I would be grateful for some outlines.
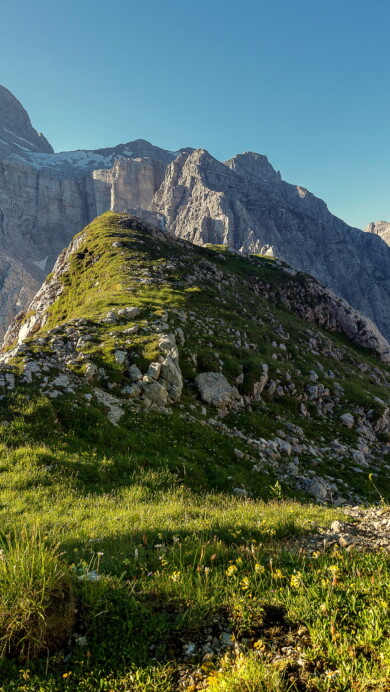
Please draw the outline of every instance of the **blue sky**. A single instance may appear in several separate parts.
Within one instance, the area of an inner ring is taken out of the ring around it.
[[[34,127],[45,134],[56,151],[80,148],[96,148],[141,138],[173,151],[183,146],[204,147],[220,160],[249,149],[266,155],[287,181],[306,187],[326,201],[331,211],[353,225],[363,227],[371,220],[390,219],[389,179],[390,175],[390,66],[388,36],[390,21],[390,0],[148,0],[0,0],[0,83],[10,89],[28,110]]]

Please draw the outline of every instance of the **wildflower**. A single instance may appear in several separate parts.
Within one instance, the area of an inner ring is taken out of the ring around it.
[[[237,566],[235,565],[230,565],[226,571],[226,575],[229,576],[229,577],[234,575],[234,574],[237,570]]]
[[[313,551],[313,554],[312,552],[311,556],[313,559],[318,559],[320,556],[320,552],[318,551]]]
[[[249,579],[248,577],[244,577],[241,581],[240,583],[242,590],[247,590],[249,587]]]
[[[179,571],[175,571],[170,575],[170,579],[175,582],[179,581],[181,576],[181,572]]]
[[[293,574],[292,573],[290,580],[290,584],[291,588],[298,589],[300,589],[303,585],[301,572],[297,572]]]
[[[281,571],[280,569],[277,569],[271,573],[272,577],[275,579],[284,579],[285,577]]]
[[[256,640],[258,641],[254,642],[253,647],[255,650],[262,650],[265,648],[265,644],[263,640]]]
[[[241,565],[242,563],[243,562],[241,557],[240,557],[236,559],[236,563],[237,565]]]
[[[264,566],[259,564],[260,563],[256,563],[254,566],[254,569],[255,573],[259,574],[263,574],[265,572],[265,568]]]
[[[67,678],[72,674],[70,670],[69,672],[63,674],[62,677],[66,679]]]

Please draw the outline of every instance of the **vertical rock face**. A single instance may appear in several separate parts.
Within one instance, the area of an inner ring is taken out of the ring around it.
[[[112,169],[106,170],[96,170],[92,173],[95,184],[95,194],[99,214],[109,209],[120,212],[128,212],[134,210],[140,211],[149,209],[154,195],[160,186],[164,178],[166,166],[160,159],[147,158],[122,158],[116,160]]]

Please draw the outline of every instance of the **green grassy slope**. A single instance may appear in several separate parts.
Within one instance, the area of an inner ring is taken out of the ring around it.
[[[312,555],[305,540],[317,525],[327,526],[341,514],[335,503],[388,499],[387,405],[389,368],[367,351],[353,345],[341,335],[322,330],[284,307],[283,294],[293,282],[304,286],[305,275],[292,277],[270,258],[237,256],[222,248],[199,248],[160,234],[129,228],[125,216],[107,213],[83,231],[82,242],[55,278],[63,289],[32,337],[3,366],[0,475],[0,530],[11,538],[4,545],[5,556],[19,539],[26,549],[13,574],[58,542],[63,570],[67,570],[78,607],[71,637],[58,648],[47,637],[37,659],[18,660],[16,642],[6,643],[2,667],[3,690],[237,690],[385,690],[390,683],[388,640],[388,561],[386,555],[355,556],[340,549]],[[180,399],[162,408],[122,391],[131,385],[128,366],[135,365],[144,373],[161,356],[160,341],[163,334],[175,332],[184,384]],[[201,401],[195,383],[197,373],[220,371],[241,395],[240,405],[221,412]],[[323,504],[315,504],[309,479],[322,478],[327,491]],[[252,394],[267,365],[269,378],[260,399]],[[9,615],[5,604],[0,614],[0,635],[4,638]],[[28,571],[20,570],[19,596],[27,593]],[[140,312],[132,318],[118,315],[119,310],[134,307]],[[354,417],[353,427],[347,428],[339,418],[347,412]],[[109,418],[110,405],[121,409],[115,426]],[[324,389],[315,399],[307,388],[322,384]],[[246,490],[247,498],[233,497],[235,487]],[[292,539],[302,545],[301,552],[290,547]],[[86,376],[89,363],[97,367],[91,377]],[[32,363],[38,363],[38,371],[27,376]],[[0,589],[9,584],[0,571]],[[118,317],[104,322],[110,312]],[[65,374],[68,382],[55,384]]]

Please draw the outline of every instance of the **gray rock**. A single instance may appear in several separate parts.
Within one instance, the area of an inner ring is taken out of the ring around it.
[[[118,364],[121,365],[125,364],[127,360],[127,352],[122,350],[116,350],[114,356],[115,354],[115,359]]]
[[[33,375],[35,375],[41,372],[41,368],[40,367],[35,361],[29,361],[25,366],[23,372],[23,380],[29,383],[31,383],[33,379]]]
[[[340,420],[347,428],[351,429],[354,425],[355,421],[353,416],[349,413],[345,413],[340,416]]]
[[[218,408],[228,407],[241,398],[236,387],[232,387],[221,373],[207,372],[198,375],[195,380],[199,392],[202,399],[205,403],[210,404]]]
[[[141,395],[141,388],[138,384],[134,384],[132,385],[123,387],[121,391],[122,395],[127,396],[130,398],[135,398]]]
[[[70,378],[66,375],[62,374],[55,378],[53,382],[54,386],[64,388],[68,387],[72,383],[71,382]]]
[[[263,372],[259,380],[254,383],[253,390],[253,397],[256,402],[261,398],[261,395],[268,381],[268,374],[269,368],[267,364],[263,364],[262,367]]]
[[[102,321],[107,323],[111,323],[114,324],[118,322],[118,314],[112,311],[109,311],[106,315],[106,316]]]
[[[129,371],[129,377],[131,382],[136,382],[140,380],[142,380],[142,373],[136,365],[131,365],[129,368],[128,373]]]
[[[118,316],[123,317],[129,319],[139,316],[140,312],[139,308],[133,307],[127,307],[119,310],[118,311]]]
[[[158,406],[163,407],[168,403],[168,392],[166,388],[157,382],[150,383],[143,384],[143,391],[147,399],[152,403]]]
[[[248,491],[242,488],[234,488],[233,491],[233,495],[237,496],[235,497],[248,498],[249,496],[249,495]]]
[[[159,377],[161,372],[161,363],[157,362],[151,362],[149,366],[147,371],[146,376],[156,381]]]
[[[128,328],[124,330],[123,331],[124,334],[131,335],[137,333],[139,330],[139,326],[137,325],[133,325],[133,326]]]
[[[306,488],[306,492],[313,496],[318,500],[323,501],[328,498],[328,488],[326,483],[322,479],[318,477],[314,477],[311,481],[307,483]]]
[[[167,386],[170,399],[174,402],[179,400],[182,392],[183,382],[182,374],[178,362],[170,355],[168,354],[161,365],[161,369],[160,380]]]
[[[114,426],[117,426],[121,417],[124,415],[124,411],[121,405],[123,403],[115,397],[95,387],[94,392],[98,402],[108,409],[107,417]]]
[[[84,373],[84,374],[87,380],[91,380],[97,376],[98,372],[98,368],[95,364],[91,363],[87,363]]]

